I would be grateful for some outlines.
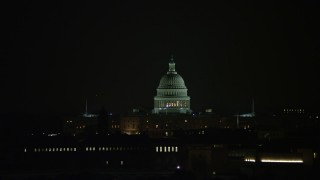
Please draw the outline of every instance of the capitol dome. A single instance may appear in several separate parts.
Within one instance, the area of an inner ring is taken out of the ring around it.
[[[159,84],[158,89],[186,89],[186,87],[183,78],[178,74],[165,74],[161,79]]]
[[[169,63],[169,69],[167,73],[161,78],[159,85],[157,89],[157,96],[154,97],[154,106],[153,113],[159,114],[160,113],[183,113],[183,114],[191,112],[190,107],[190,98],[187,94],[187,88],[183,79],[175,70],[175,64],[172,57],[171,57],[171,61]]]

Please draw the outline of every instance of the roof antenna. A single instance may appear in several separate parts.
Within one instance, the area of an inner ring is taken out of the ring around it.
[[[238,111],[236,117],[237,117],[236,121],[237,119],[237,126],[238,130],[240,126],[239,125],[239,114]]]
[[[252,99],[252,116],[255,116],[255,110],[254,112],[255,107],[254,103],[254,99]]]
[[[86,103],[85,110],[85,114],[88,114],[88,110],[87,112],[88,109],[87,104],[87,97],[86,99]]]

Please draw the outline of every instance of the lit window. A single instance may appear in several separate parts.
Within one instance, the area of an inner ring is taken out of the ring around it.
[[[158,146],[156,146],[156,152],[158,152]]]
[[[162,147],[161,145],[159,151],[162,152]]]
[[[38,149],[34,148],[34,152],[37,152],[37,150]]]
[[[62,152],[62,148],[60,148],[60,152]]]
[[[74,151],[77,151],[76,147],[75,149],[74,147]]]
[[[158,125],[156,125],[156,128],[158,128]]]
[[[189,121],[185,120],[183,121],[186,123]]]
[[[94,150],[92,151],[95,151],[95,147],[91,148]]]
[[[49,148],[49,152],[51,152],[51,148]]]
[[[168,152],[172,151],[171,150],[171,147],[168,147]]]
[[[86,147],[86,151],[88,151],[88,147]]]
[[[175,152],[178,152],[178,147],[176,146],[175,148]]]
[[[69,151],[69,148],[67,148],[67,151]]]
[[[167,149],[165,145],[164,150],[165,153]]]
[[[120,164],[123,165],[124,163],[124,161],[120,161]]]
[[[102,150],[105,151],[105,147],[103,147]]]

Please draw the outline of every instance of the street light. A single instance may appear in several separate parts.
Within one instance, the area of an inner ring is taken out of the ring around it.
[[[167,112],[168,104],[166,104],[166,109],[165,107],[166,111],[166,116],[167,114]]]

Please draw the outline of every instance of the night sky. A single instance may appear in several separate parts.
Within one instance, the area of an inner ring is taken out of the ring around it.
[[[83,113],[86,99],[88,99],[89,111],[97,111],[103,106],[111,112],[126,112],[135,107],[150,109],[153,107],[153,99],[161,77],[166,73],[171,54],[175,55],[176,71],[184,78],[191,100],[191,109],[198,111],[203,108],[212,108],[217,111],[243,112],[250,111],[252,98],[255,99],[256,111],[265,111],[276,108],[289,107],[302,107],[316,109],[319,101],[319,68],[320,50],[319,5],[302,1],[296,4],[289,2],[279,4],[274,2],[264,1],[260,3],[253,1],[246,2],[214,1],[210,3],[192,3],[181,1],[154,1],[148,3],[127,0],[114,3],[107,1],[102,4],[90,2],[86,3],[79,2],[49,3],[25,1],[1,4],[1,25],[0,96],[1,113]]]

